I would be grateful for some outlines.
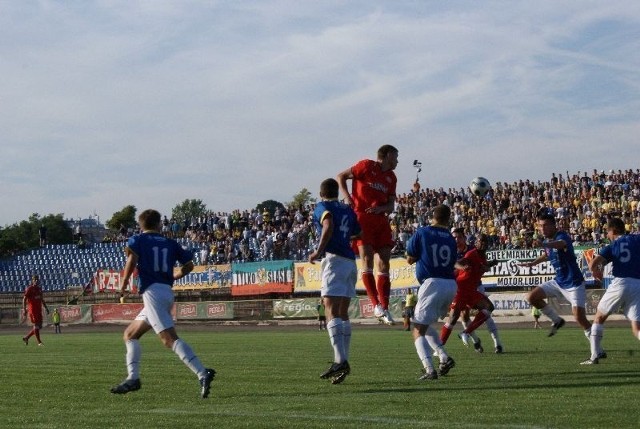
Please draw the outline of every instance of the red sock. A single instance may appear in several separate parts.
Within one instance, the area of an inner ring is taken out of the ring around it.
[[[444,324],[441,329],[440,335],[440,339],[442,343],[442,345],[445,345],[452,331],[452,327],[447,324]]]
[[[367,295],[371,302],[374,307],[379,304],[374,276],[372,271],[362,271],[362,280],[366,290]]]
[[[377,278],[376,287],[378,296],[380,300],[380,303],[383,309],[387,310],[389,305],[389,300],[391,285],[390,281],[389,274],[378,274]]]
[[[465,333],[469,334],[473,332],[474,331],[486,321],[489,317],[489,313],[485,310],[480,310],[477,314],[474,319],[471,323],[464,331]]]
[[[33,329],[23,338],[29,339],[32,335],[33,336],[35,332],[35,328],[31,328]]]

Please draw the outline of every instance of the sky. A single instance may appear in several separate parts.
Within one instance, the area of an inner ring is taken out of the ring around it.
[[[128,204],[140,210],[155,208],[166,214],[186,199],[200,199],[211,211],[247,210],[268,199],[288,203],[305,187],[317,198],[319,183],[365,158],[375,159],[378,147],[389,143],[399,148],[398,193],[408,192],[417,175],[423,187],[464,188],[474,176],[485,176],[491,183],[549,179],[553,173],[640,168],[640,1],[375,1],[371,0],[121,1],[0,1],[0,186],[4,196],[0,209],[0,227],[25,220],[32,214],[63,214],[65,218],[97,216],[102,223]],[[413,166],[414,159],[423,163],[420,174]]]

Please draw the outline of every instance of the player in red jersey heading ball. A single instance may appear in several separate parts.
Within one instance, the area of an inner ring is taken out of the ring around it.
[[[355,241],[361,258],[362,274],[362,280],[370,300],[375,307],[374,312],[376,317],[388,324],[394,323],[388,308],[391,285],[389,275],[391,251],[395,243],[393,239],[388,216],[393,212],[396,198],[396,190],[397,178],[393,171],[398,163],[398,151],[394,146],[384,145],[378,149],[376,161],[365,159],[360,161],[337,175],[337,179],[345,202],[353,207],[362,229],[362,236]],[[377,278],[373,275],[374,259],[376,253],[378,257],[376,261]],[[348,180],[352,180],[352,188],[351,193],[346,185]]]

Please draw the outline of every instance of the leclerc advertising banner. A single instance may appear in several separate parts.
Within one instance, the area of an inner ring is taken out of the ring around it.
[[[293,261],[287,260],[271,261],[236,264],[232,264],[232,296],[255,295],[259,295],[273,293],[292,293],[294,281],[293,276]]]

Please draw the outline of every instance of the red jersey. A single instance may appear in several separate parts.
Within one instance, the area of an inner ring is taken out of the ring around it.
[[[25,291],[24,296],[26,299],[28,313],[37,317],[39,314],[40,318],[42,314],[42,305],[43,297],[42,290],[39,285],[35,284],[30,284]]]
[[[450,307],[453,310],[457,310],[461,311],[466,308],[473,308],[482,300],[487,298],[480,291],[476,290],[481,283],[481,278],[484,272],[484,267],[486,260],[475,247],[465,253],[463,258],[469,263],[469,270],[456,270],[456,274],[457,292]]]
[[[469,292],[476,291],[478,287],[481,283],[481,279],[484,273],[484,268],[487,263],[486,257],[485,257],[479,252],[477,248],[473,248],[465,253],[463,258],[469,263],[469,270],[456,270],[456,281],[458,286],[458,290],[462,292]]]
[[[382,171],[380,164],[372,160],[361,160],[352,167],[351,171],[353,175],[352,186],[352,198],[354,202],[354,210],[358,213],[364,212],[366,208],[386,205],[390,197],[395,197],[397,179],[393,170]]]

